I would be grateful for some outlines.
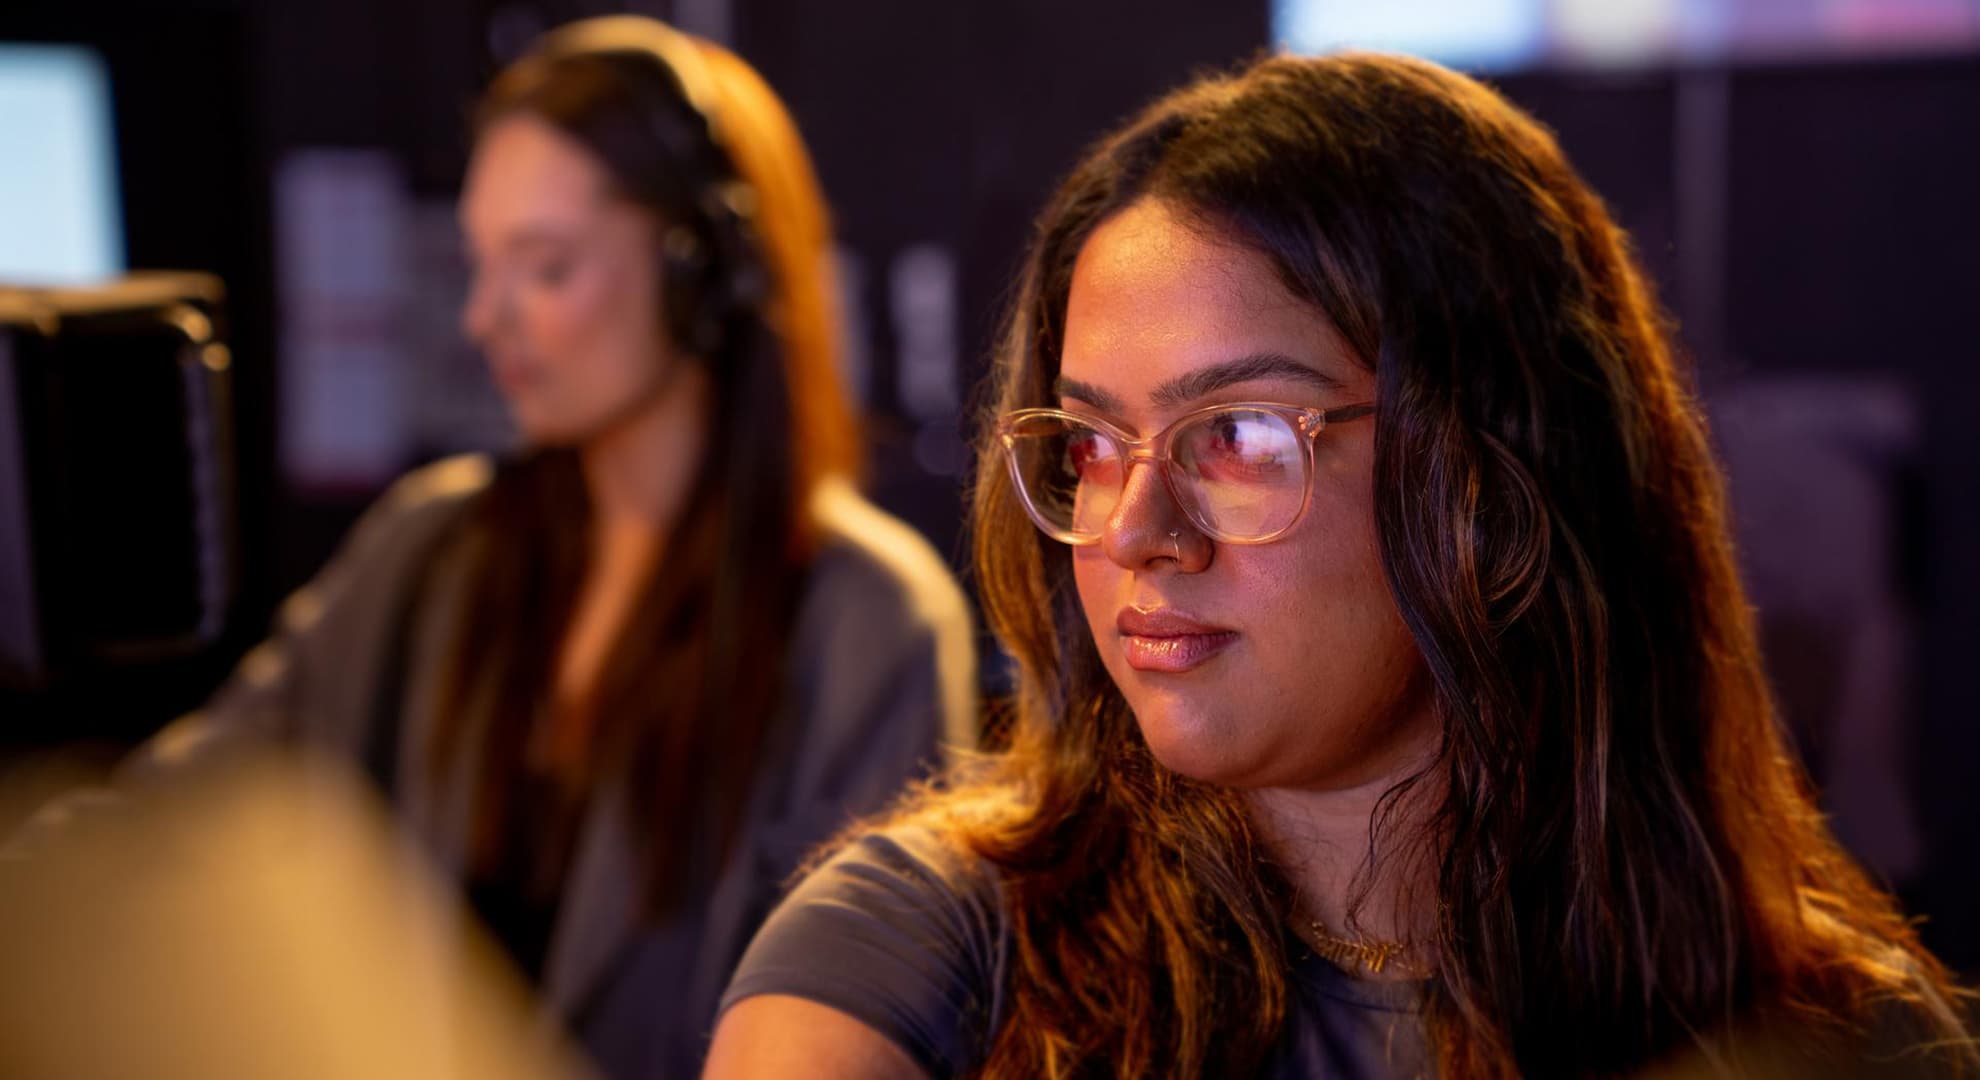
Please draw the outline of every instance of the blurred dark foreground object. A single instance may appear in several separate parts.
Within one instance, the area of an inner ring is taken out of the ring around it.
[[[64,800],[0,850],[0,1076],[84,1078],[467,1078],[578,1077],[587,1075],[490,947],[475,935],[449,890],[398,837],[370,792],[334,764],[273,753],[235,756],[174,782],[130,793]]]
[[[0,689],[51,695],[197,657],[220,639],[237,589],[230,355],[221,329],[222,284],[210,275],[144,272],[87,288],[0,288]]]

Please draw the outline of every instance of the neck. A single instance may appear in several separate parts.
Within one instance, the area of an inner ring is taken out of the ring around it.
[[[591,550],[574,613],[558,655],[554,695],[562,706],[540,752],[549,762],[580,762],[586,753],[593,719],[588,703],[643,585],[663,554],[665,540],[683,512],[704,452],[708,394],[706,377],[698,367],[677,371],[649,400],[624,413],[576,449],[591,508]]]
[[[665,536],[680,518],[705,452],[706,414],[709,404],[708,379],[698,367],[684,365],[651,400],[578,446],[578,455],[591,506],[592,524],[602,553],[617,549],[639,537],[649,546]]]
[[[1435,751],[1434,740],[1418,740],[1397,757],[1397,765],[1353,786],[1317,789],[1272,788],[1249,791],[1246,799],[1262,841],[1294,889],[1294,907],[1288,916],[1306,937],[1310,922],[1317,922],[1331,935],[1346,939],[1401,943],[1408,951],[1405,958],[1416,962],[1382,974],[1387,978],[1401,974],[1401,968],[1422,966],[1422,950],[1434,933],[1436,913],[1433,867],[1416,841],[1438,795],[1433,773],[1396,800],[1385,802],[1384,795],[1428,764]]]

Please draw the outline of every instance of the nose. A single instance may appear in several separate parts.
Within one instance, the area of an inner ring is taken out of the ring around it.
[[[1209,566],[1215,544],[1192,525],[1170,490],[1161,464],[1149,459],[1130,460],[1120,499],[1107,521],[1101,537],[1101,547],[1109,559],[1124,569],[1147,572],[1167,561],[1182,572],[1197,573]]]
[[[506,306],[492,275],[480,268],[472,272],[468,294],[460,312],[460,330],[464,337],[477,345],[485,346],[496,330],[502,309]]]

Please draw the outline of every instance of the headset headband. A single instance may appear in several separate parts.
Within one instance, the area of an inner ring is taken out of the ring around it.
[[[546,55],[561,56],[590,53],[633,52],[653,55],[672,75],[689,106],[702,116],[713,142],[732,160],[719,119],[714,81],[701,48],[694,39],[657,20],[645,16],[621,14],[587,18],[558,27],[543,36],[537,50]]]

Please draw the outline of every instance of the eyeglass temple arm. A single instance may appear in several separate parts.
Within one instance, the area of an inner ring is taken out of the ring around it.
[[[1376,412],[1376,405],[1372,402],[1364,402],[1325,410],[1313,410],[1307,414],[1311,417],[1317,417],[1319,424],[1312,428],[1309,434],[1316,434],[1320,430],[1333,424],[1347,422],[1371,415]]]

